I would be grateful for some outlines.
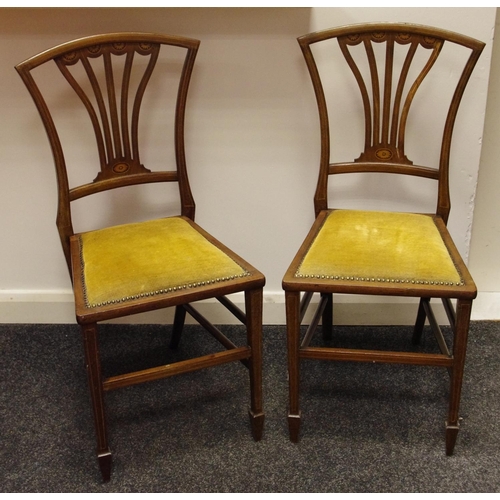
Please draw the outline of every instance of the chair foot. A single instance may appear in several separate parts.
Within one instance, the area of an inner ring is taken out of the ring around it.
[[[295,443],[299,442],[300,420],[300,413],[296,415],[289,414],[288,416],[288,420],[290,440]]]
[[[263,433],[265,415],[263,412],[257,413],[252,412],[252,410],[249,410],[250,421],[251,425],[252,435],[254,440],[257,441],[261,440]]]
[[[109,450],[103,453],[99,453],[97,457],[103,481],[107,483],[110,479],[112,462],[112,456]]]
[[[453,453],[457,437],[459,430],[459,424],[454,425],[450,425],[446,422],[446,455],[451,456]]]

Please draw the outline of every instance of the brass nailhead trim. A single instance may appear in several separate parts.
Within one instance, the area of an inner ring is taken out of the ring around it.
[[[295,278],[317,279],[332,280],[337,280],[369,282],[396,283],[406,283],[428,285],[433,285],[440,286],[438,285],[455,286],[465,286],[463,281],[458,282],[436,281],[412,279],[379,278],[369,277],[348,276],[334,275],[331,276],[327,275],[302,274],[297,272],[295,274]]]

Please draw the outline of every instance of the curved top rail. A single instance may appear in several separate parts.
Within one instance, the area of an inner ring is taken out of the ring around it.
[[[474,38],[451,31],[439,28],[410,23],[396,23],[384,22],[382,23],[367,23],[347,25],[339,27],[322,30],[300,36],[298,39],[300,45],[307,45],[330,39],[355,33],[367,33],[376,31],[397,32],[405,32],[431,36],[441,38],[469,48],[473,50],[483,50],[485,43]]]
[[[19,63],[16,67],[19,71],[29,71],[46,62],[70,51],[76,51],[86,47],[102,44],[107,44],[127,42],[144,42],[164,44],[181,47],[188,49],[197,49],[200,44],[199,40],[181,36],[152,33],[134,32],[115,32],[115,33],[92,35],[66,42],[46,50]]]

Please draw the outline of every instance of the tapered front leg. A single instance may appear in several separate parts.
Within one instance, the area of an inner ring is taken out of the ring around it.
[[[454,362],[451,370],[449,412],[446,424],[446,454],[452,456],[459,429],[459,409],[465,361],[472,303],[470,300],[457,300],[456,320],[454,336],[453,355]]]
[[[253,290],[249,290],[245,292],[246,323],[247,331],[247,342],[251,349],[251,357],[249,361],[250,384],[251,394],[251,407],[249,411],[253,438],[257,441],[261,439],[263,433],[264,417],[262,397],[262,329],[263,299],[263,288]]]
[[[106,421],[105,417],[103,391],[101,369],[97,334],[97,324],[91,324],[81,326],[83,339],[87,374],[93,411],[94,422],[97,441],[97,457],[103,480],[109,481],[111,472],[112,458],[108,443]]]
[[[289,432],[290,438],[292,442],[298,442],[299,438],[300,422],[299,397],[299,367],[300,363],[299,354],[300,328],[300,292],[285,292],[288,356],[289,397],[289,412],[288,416]]]

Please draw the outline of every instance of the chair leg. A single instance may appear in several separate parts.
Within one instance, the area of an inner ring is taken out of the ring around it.
[[[177,349],[179,345],[184,325],[185,321],[186,313],[186,309],[182,305],[178,305],[175,310],[174,320],[172,330],[172,335],[169,347],[172,349]]]
[[[330,294],[321,294],[323,298],[323,296],[327,296],[327,300],[325,308],[322,315],[322,324],[323,340],[330,340],[332,336],[333,312],[333,296],[330,292]]]
[[[292,442],[299,442],[300,421],[299,398],[299,367],[300,363],[299,354],[300,330],[300,292],[285,292],[288,353],[289,400],[289,408],[288,421],[290,438]]]
[[[111,472],[112,458],[108,443],[104,406],[102,378],[98,345],[98,333],[96,324],[82,325],[82,332],[84,347],[87,375],[91,398],[97,442],[97,457],[103,480],[109,481]]]
[[[417,345],[420,343],[426,318],[426,315],[423,302],[431,300],[427,298],[421,298],[419,304],[412,340],[413,345]]]
[[[458,300],[456,308],[456,320],[453,347],[453,354],[454,362],[451,370],[450,391],[449,412],[446,424],[446,454],[452,456],[459,429],[459,409],[464,369],[471,311],[472,301],[468,300]]]
[[[249,361],[250,386],[251,394],[251,406],[249,412],[253,437],[255,441],[260,440],[263,432],[264,418],[262,395],[262,329],[263,299],[263,288],[253,290],[249,290],[245,292],[246,323],[247,331],[247,342],[251,349],[251,357]]]

